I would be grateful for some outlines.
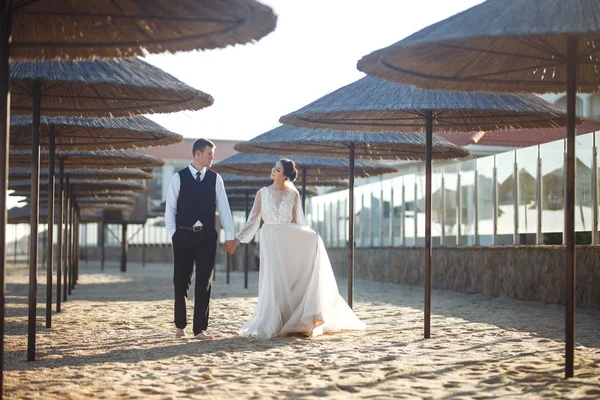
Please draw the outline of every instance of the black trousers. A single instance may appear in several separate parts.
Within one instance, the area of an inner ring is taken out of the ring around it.
[[[174,273],[173,277],[175,300],[175,326],[182,329],[187,326],[187,317],[186,302],[188,295],[188,290],[192,281],[194,262],[196,266],[195,299],[194,304],[193,331],[195,335],[208,328],[209,306],[214,269],[217,239],[217,232],[213,229],[206,229],[198,232],[194,232],[178,229],[172,238],[174,255]]]

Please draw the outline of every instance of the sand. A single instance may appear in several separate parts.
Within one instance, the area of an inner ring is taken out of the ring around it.
[[[84,398],[221,399],[318,398],[337,399],[360,398],[382,399],[446,398],[453,399],[498,398],[600,398],[600,311],[579,309],[577,314],[575,378],[564,380],[564,306],[434,290],[432,297],[432,338],[423,340],[422,288],[357,280],[355,286],[355,311],[368,325],[367,332],[345,332],[309,339],[298,337],[277,338],[268,341],[238,337],[237,330],[251,314],[256,303],[258,273],[250,273],[250,289],[243,289],[243,274],[234,272],[229,285],[225,284],[225,274],[219,269],[213,288],[210,330],[220,333],[220,337],[212,341],[175,338],[172,322],[172,265],[129,263],[128,273],[119,273],[117,264],[108,264],[103,275],[97,263],[82,263],[79,283],[60,314],[53,313],[53,328],[45,329],[45,285],[39,284],[37,361],[27,362],[27,266],[8,264],[5,351],[5,398],[79,399]],[[343,295],[346,291],[346,281],[337,281]],[[39,268],[40,282],[45,281],[45,269]],[[189,305],[190,333],[192,311]]]

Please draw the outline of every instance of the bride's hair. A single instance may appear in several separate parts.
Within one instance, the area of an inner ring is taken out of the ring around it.
[[[295,164],[293,160],[287,159],[281,159],[280,162],[282,164],[283,168],[283,174],[287,177],[288,177],[291,182],[294,182],[298,174],[298,172]]]

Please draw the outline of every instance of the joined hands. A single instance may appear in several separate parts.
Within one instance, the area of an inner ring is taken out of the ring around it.
[[[223,246],[224,246],[224,251],[229,253],[230,254],[234,254],[236,250],[237,246],[240,242],[239,239],[235,238],[237,239],[226,241]]]

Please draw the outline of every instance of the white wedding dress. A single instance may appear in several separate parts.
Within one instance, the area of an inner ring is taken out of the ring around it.
[[[307,226],[300,204],[298,191],[293,187],[279,191],[271,187],[262,188],[257,192],[252,210],[246,224],[236,237],[243,243],[248,243],[260,228],[261,217],[264,223],[260,231],[260,263],[258,301],[254,315],[240,328],[239,335],[263,338],[285,335],[294,332],[310,332],[316,322],[321,325],[313,331],[313,337],[317,334],[345,330],[365,330],[365,324],[358,318],[340,295],[327,252],[318,233]]]

